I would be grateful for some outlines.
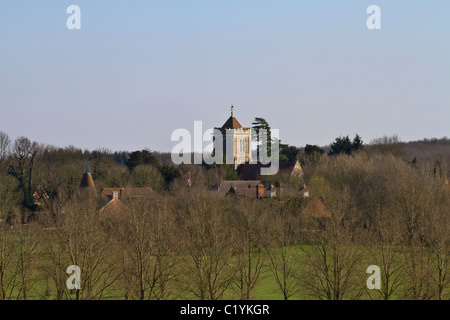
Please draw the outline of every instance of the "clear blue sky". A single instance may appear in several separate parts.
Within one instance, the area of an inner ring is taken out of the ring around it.
[[[172,130],[179,128],[193,129],[193,120],[203,120],[204,129],[222,125],[229,116],[229,107],[234,104],[236,118],[245,126],[250,126],[254,117],[264,117],[272,127],[279,129],[282,142],[298,146],[309,144],[326,145],[340,135],[361,135],[366,143],[379,136],[396,134],[404,141],[435,137],[450,136],[450,0],[371,1],[357,0],[342,1],[258,0],[156,0],[143,1],[79,0],[63,1],[0,0],[0,129],[12,137],[26,136],[33,140],[58,146],[72,145],[91,150],[100,147],[116,150],[148,149],[169,152],[176,143],[169,141]],[[381,30],[368,30],[366,9],[371,3],[381,7]],[[76,3],[81,9],[81,30],[68,30],[66,7]]]

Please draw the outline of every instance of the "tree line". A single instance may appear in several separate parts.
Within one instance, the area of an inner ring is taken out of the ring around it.
[[[79,189],[80,171],[89,155],[77,150],[35,149],[36,144],[17,139],[7,157],[2,156],[0,194],[0,299],[251,299],[268,296],[283,299],[449,299],[449,270],[450,191],[447,183],[449,166],[446,159],[439,159],[439,166],[433,161],[413,163],[391,153],[363,149],[331,156],[312,146],[309,153],[299,152],[305,174],[302,181],[282,174],[272,178],[283,182],[283,195],[273,199],[248,199],[230,196],[223,197],[207,189],[213,182],[227,174],[218,167],[206,169],[200,166],[180,166],[176,177],[169,183],[146,152],[136,155],[138,161],[119,164],[110,155],[98,152],[93,171],[96,186],[121,186],[128,179],[128,185],[145,186],[152,183],[160,195],[156,198],[126,200],[120,214],[110,216],[100,213],[105,201],[99,194]],[[48,192],[56,191],[46,208],[36,211],[38,217],[33,223],[23,223],[26,198],[29,194],[29,185],[43,184]],[[366,268],[370,265],[379,265],[381,272],[382,285],[380,290],[369,290],[366,286]],[[310,218],[304,211],[311,206],[313,197],[319,199],[332,214],[329,218]],[[81,268],[81,290],[68,290],[66,269],[72,264]],[[305,198],[298,188],[305,185],[310,189],[310,196]],[[64,151],[79,157],[74,161],[64,157]]]

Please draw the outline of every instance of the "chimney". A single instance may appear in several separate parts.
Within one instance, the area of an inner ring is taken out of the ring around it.
[[[257,186],[257,198],[263,198],[264,196],[264,189],[265,189],[263,184],[260,181]]]

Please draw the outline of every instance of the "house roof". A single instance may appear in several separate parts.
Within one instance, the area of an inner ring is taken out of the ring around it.
[[[315,196],[314,197],[310,199],[306,205],[304,211],[303,209],[303,214],[308,217],[321,218],[326,218],[331,217],[331,213],[326,207],[323,202],[319,197]]]
[[[34,201],[34,204],[40,206],[41,206],[48,202],[49,201],[49,197],[48,195],[42,187],[42,186],[39,185],[35,191],[32,196]]]
[[[304,185],[298,189],[301,191],[305,191],[303,192],[309,191],[309,188],[305,185]]]
[[[151,198],[155,199],[155,198],[159,197],[159,194],[149,187],[129,187],[125,188],[103,188],[101,191],[101,196],[112,199],[99,211],[106,215],[117,215],[123,212],[124,209],[126,209],[126,200],[136,198]],[[113,197],[114,192],[118,192],[118,197]]]
[[[100,209],[100,213],[107,215],[117,215],[121,213],[126,207],[119,199],[115,198],[108,202],[105,206]]]
[[[235,189],[248,189],[256,186],[261,183],[261,180],[241,181],[243,180],[223,180],[221,183],[213,187],[213,189],[219,192],[223,192],[225,193],[229,191],[232,186]]]
[[[145,197],[153,197],[158,196],[158,193],[153,190],[152,188],[148,187],[127,187],[125,188],[103,188],[101,191],[101,195],[105,197],[111,197],[113,196],[113,192],[118,192],[120,195],[121,189],[123,194],[119,197],[123,200],[130,198]]]
[[[261,168],[269,168],[271,165],[271,163],[267,164],[263,164],[259,162],[254,164],[248,163],[248,162],[240,165],[237,169],[239,175],[242,180],[255,180],[260,178]],[[300,163],[297,159],[296,161],[279,161],[279,171],[289,171],[292,173],[299,168],[301,169]]]
[[[224,194],[227,195],[234,195],[239,197],[240,199],[241,197],[248,198],[257,198],[258,196],[257,188],[256,187],[238,188],[234,186],[231,186],[229,190]]]
[[[238,197],[257,198],[258,196],[258,187],[263,188],[265,191],[266,189],[260,180],[244,181],[238,181],[225,180],[215,186],[211,189],[225,195],[237,195]]]
[[[49,200],[49,197],[45,191],[42,187],[43,186],[39,185],[33,194],[33,198],[36,200]]]

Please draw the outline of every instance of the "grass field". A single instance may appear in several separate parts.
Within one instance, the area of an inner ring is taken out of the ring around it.
[[[252,300],[283,300],[283,295],[270,269],[266,267],[252,293]],[[304,287],[302,280],[305,276],[303,270],[305,267],[305,254],[303,250],[298,250],[295,260],[296,272],[296,278],[292,282],[296,287],[297,291],[290,298],[290,300],[301,300],[318,299],[314,296]],[[31,300],[52,300],[56,299],[56,290],[52,289],[52,284],[51,280],[47,286],[47,280],[42,278],[38,278],[29,292],[27,298]],[[106,290],[102,298],[105,300],[121,300],[125,299],[125,294],[118,284],[117,284]],[[181,287],[174,281],[172,290],[174,293],[170,299],[195,300],[198,298],[190,292],[182,291]],[[360,274],[361,286],[365,286],[365,281],[369,275],[365,273],[369,260],[362,259],[356,267],[355,270]],[[365,290],[359,299],[381,299],[381,296],[374,290]],[[235,300],[239,299],[239,295],[233,287],[229,287],[222,299],[231,300]],[[450,297],[450,288],[446,287],[445,297]],[[400,295],[393,295],[392,299],[399,299]],[[75,294],[71,294],[71,298],[75,300]],[[48,287],[52,290],[49,295]],[[17,294],[13,294],[14,299]]]

